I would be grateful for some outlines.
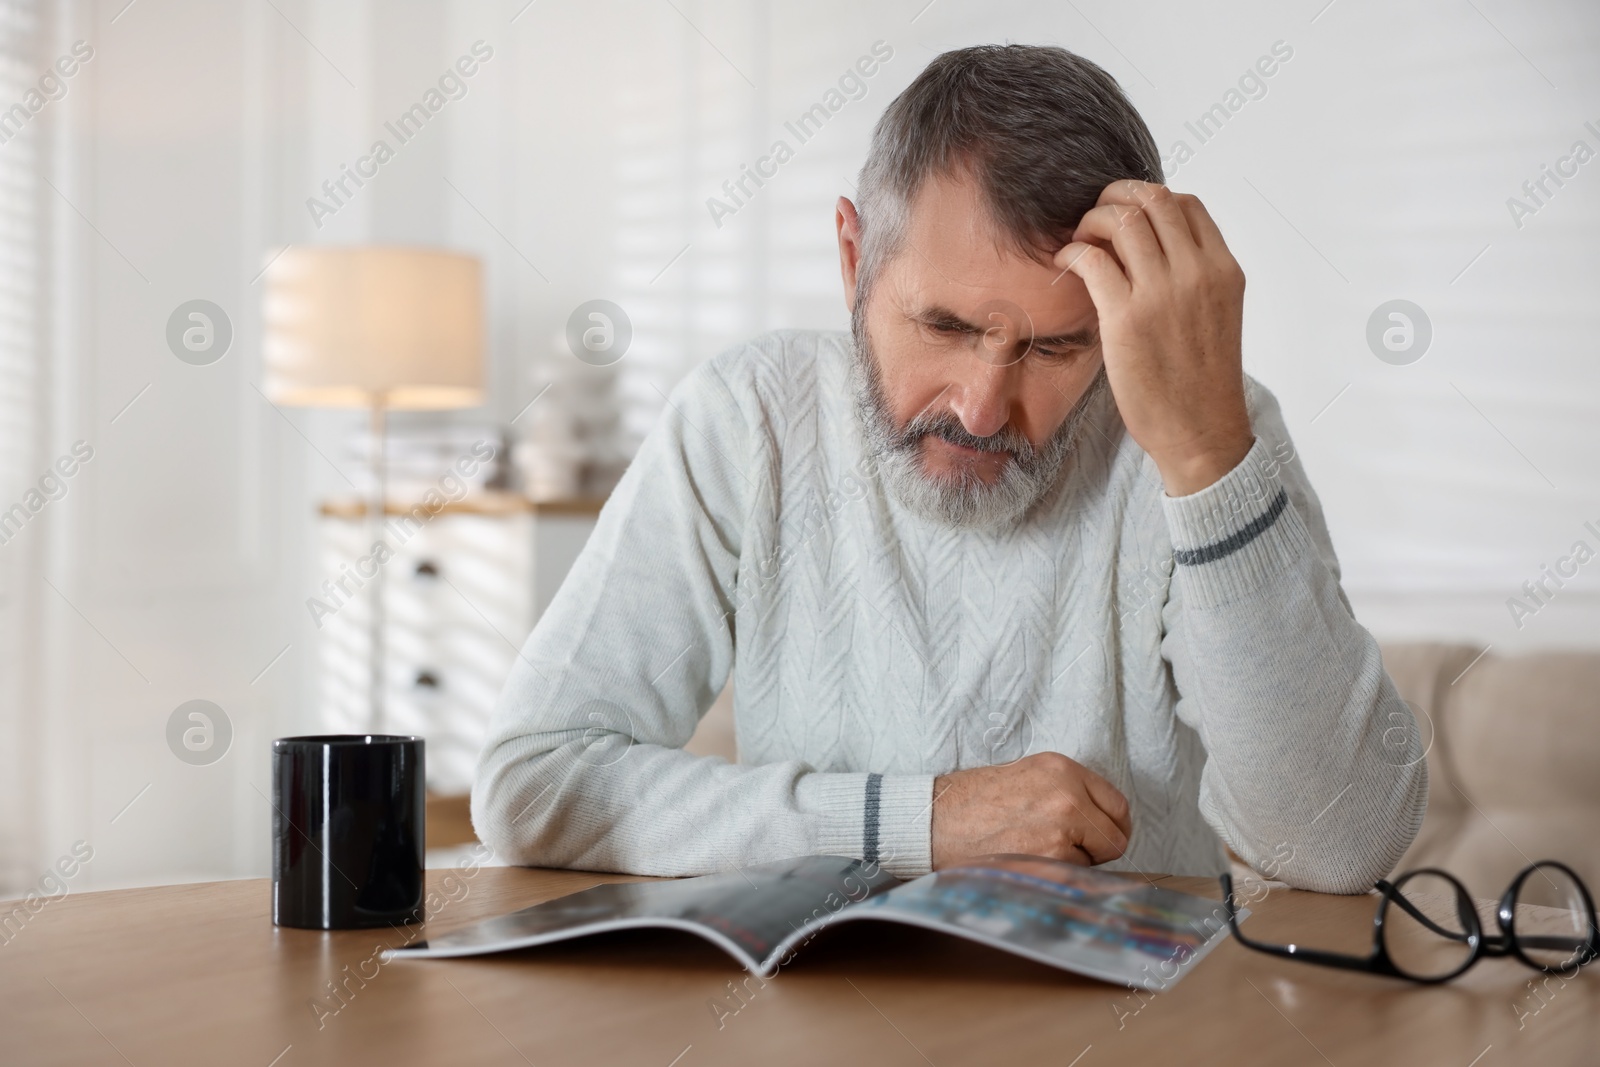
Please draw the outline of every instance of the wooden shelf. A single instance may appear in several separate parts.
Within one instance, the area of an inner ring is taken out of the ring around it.
[[[441,507],[428,510],[431,515],[451,514],[501,516],[519,514],[589,516],[597,515],[605,502],[605,497],[591,497],[564,499],[534,500],[514,493],[490,492],[472,494],[455,501],[445,501]],[[319,505],[319,514],[324,517],[351,520],[364,519],[369,513],[368,501],[348,498],[325,501]],[[419,501],[390,500],[385,502],[384,515],[409,515],[418,507],[425,506]]]

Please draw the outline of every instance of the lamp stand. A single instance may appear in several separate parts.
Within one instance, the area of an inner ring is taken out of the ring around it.
[[[375,560],[375,574],[371,580],[369,652],[369,697],[371,729],[372,733],[382,733],[384,728],[385,659],[384,650],[384,564]],[[373,395],[370,413],[372,497],[368,509],[373,542],[370,551],[383,539],[386,504],[386,395],[380,392]]]

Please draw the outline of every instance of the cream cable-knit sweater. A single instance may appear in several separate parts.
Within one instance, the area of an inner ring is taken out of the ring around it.
[[[928,872],[933,777],[1045,750],[1061,751],[1106,777],[1130,799],[1134,829],[1126,855],[1108,867],[1195,875],[1224,871],[1223,841],[1253,866],[1301,888],[1361,892],[1395,865],[1423,820],[1427,780],[1416,724],[1383,669],[1375,640],[1352,618],[1322,515],[1270,393],[1248,382],[1256,443],[1244,462],[1209,489],[1167,498],[1154,464],[1125,432],[1108,390],[1088,419],[1059,487],[1017,529],[996,534],[947,528],[902,510],[875,479],[848,385],[849,335],[780,330],[704,363],[681,384],[603,511],[588,545],[525,645],[496,708],[471,800],[478,834],[511,862],[652,874],[699,874],[807,852],[868,857],[902,877]],[[738,765],[681,751],[730,674],[734,683]]]

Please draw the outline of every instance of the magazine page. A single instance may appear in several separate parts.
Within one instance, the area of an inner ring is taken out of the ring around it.
[[[874,864],[838,856],[809,856],[770,862],[709,876],[651,882],[603,884],[384,953],[386,959],[455,957],[499,952],[630,927],[674,928],[689,931],[716,943],[753,973],[770,973],[778,945],[787,937],[901,882]]]
[[[1226,912],[1220,902],[1155,886],[1137,878],[1033,856],[988,856],[926,875],[833,916],[829,923],[871,919],[918,925],[965,937],[1012,953],[1098,979],[1154,990],[1168,989],[1218,943],[1227,929]]]

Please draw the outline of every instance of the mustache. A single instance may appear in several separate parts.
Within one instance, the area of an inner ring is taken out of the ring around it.
[[[981,437],[969,432],[952,412],[943,411],[935,413],[924,412],[914,417],[896,436],[895,448],[907,449],[917,446],[927,437],[936,437],[955,445],[983,453],[1008,454],[1016,458],[1032,457],[1037,451],[1025,435],[1008,424],[992,435]]]

